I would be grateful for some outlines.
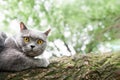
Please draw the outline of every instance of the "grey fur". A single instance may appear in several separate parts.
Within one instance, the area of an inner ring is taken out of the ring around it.
[[[7,35],[5,33],[1,32],[0,33],[0,52],[3,50],[5,46],[4,47],[4,42],[7,37]]]
[[[20,34],[16,36],[6,38],[8,37],[5,37],[4,39],[3,34],[4,33],[0,33],[0,43],[1,43],[0,47],[1,51],[0,56],[0,70],[3,71],[19,71],[31,68],[43,67],[47,67],[49,65],[49,61],[48,60],[43,58],[41,59],[35,59],[34,57],[42,54],[44,51],[46,47],[47,43],[46,38],[47,40],[47,36],[46,34],[39,31],[32,30],[28,30],[26,27],[25,29],[23,28],[25,30],[21,30]],[[23,40],[23,36],[24,38],[25,36],[30,37],[30,42],[25,43]],[[41,45],[36,43],[36,42],[38,39],[42,39],[44,41]],[[33,48],[31,48],[31,44],[32,45],[36,46]],[[3,48],[4,47],[6,48]]]

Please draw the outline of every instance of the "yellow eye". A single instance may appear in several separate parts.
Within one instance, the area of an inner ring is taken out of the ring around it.
[[[30,41],[29,37],[24,37],[24,42],[29,42]]]
[[[37,44],[43,44],[43,40],[40,40],[40,38],[37,42]]]

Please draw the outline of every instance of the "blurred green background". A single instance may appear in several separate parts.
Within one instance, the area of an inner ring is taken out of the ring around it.
[[[13,34],[15,34],[15,30],[16,31],[20,29],[16,26],[17,22],[21,22],[20,21],[24,22],[27,26],[31,28],[35,28],[39,30],[45,30],[49,28],[53,29],[52,30],[51,34],[49,36],[49,46],[48,51],[54,51],[51,53],[57,53],[57,52],[61,53],[65,53],[64,50],[65,50],[71,53],[89,53],[94,52],[99,53],[110,52],[119,51],[120,49],[120,1],[118,0],[0,0],[0,30],[3,31],[9,32]],[[61,47],[63,48],[63,52],[59,52],[62,50]]]

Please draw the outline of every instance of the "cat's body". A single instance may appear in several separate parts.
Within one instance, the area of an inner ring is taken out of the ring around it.
[[[0,43],[3,43],[0,46],[0,71],[19,71],[31,68],[43,67],[47,67],[49,65],[49,61],[48,60],[43,58],[41,59],[34,59],[34,57],[42,54],[46,47],[47,43],[46,39],[48,34],[50,30],[49,30],[44,33],[37,31],[32,30],[28,30],[24,24],[22,23],[20,23],[20,27],[21,31],[19,35],[13,37],[9,37],[7,38],[4,33],[0,33]],[[6,37],[3,37],[4,36]]]

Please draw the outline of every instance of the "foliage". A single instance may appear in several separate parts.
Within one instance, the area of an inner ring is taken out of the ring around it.
[[[93,1],[89,0],[65,0],[6,0],[4,1],[2,0],[0,4],[0,12],[6,17],[0,22],[2,23],[1,26],[8,26],[12,20],[15,20],[22,21],[31,27],[35,27],[41,30],[43,30],[50,26],[52,28],[52,32],[50,38],[48,39],[52,42],[54,42],[54,40],[59,39],[63,40],[66,44],[69,44],[73,46],[77,52],[92,52],[98,50],[99,50],[99,46],[101,43],[115,41],[113,40],[118,40],[120,37],[119,31],[120,29],[120,23],[119,25],[120,19],[119,21],[120,13],[120,5],[119,0],[97,0]]]

